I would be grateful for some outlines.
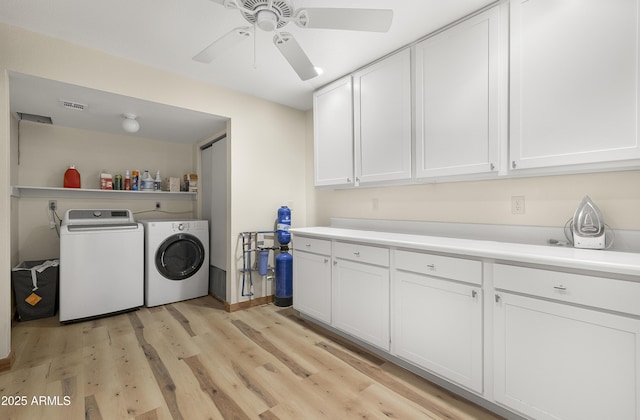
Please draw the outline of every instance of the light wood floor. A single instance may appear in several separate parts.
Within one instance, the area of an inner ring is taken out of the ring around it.
[[[458,398],[414,375],[325,333],[298,317],[294,310],[268,305],[228,314],[211,296],[197,299],[76,324],[60,325],[56,317],[16,324],[11,334],[16,359],[11,371],[0,373],[0,418],[25,420],[54,419],[176,419],[353,419],[494,419],[498,417]]]

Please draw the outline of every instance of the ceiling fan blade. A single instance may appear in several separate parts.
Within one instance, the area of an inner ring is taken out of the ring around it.
[[[273,41],[276,46],[287,60],[298,75],[301,80],[305,81],[318,76],[318,72],[305,53],[292,35],[287,32],[280,32],[275,34]]]
[[[306,8],[298,11],[294,19],[295,23],[299,26],[305,28],[332,29],[377,32],[387,32],[391,25],[393,18],[393,10],[387,9],[365,9],[343,8]]]
[[[232,30],[215,41],[193,57],[193,60],[204,63],[209,63],[223,52],[228,49],[234,46],[253,35],[253,27],[239,27]]]

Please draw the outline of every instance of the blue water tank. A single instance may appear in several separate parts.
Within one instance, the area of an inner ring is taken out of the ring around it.
[[[293,287],[292,283],[293,277],[293,273],[292,269],[293,263],[293,257],[288,251],[283,250],[276,256],[275,267],[275,305],[281,307],[287,307],[292,305],[293,300],[292,296],[293,292]]]
[[[277,228],[277,237],[278,241],[281,245],[285,245],[289,244],[292,235],[288,232],[291,225],[291,210],[287,206],[283,206],[278,209]]]

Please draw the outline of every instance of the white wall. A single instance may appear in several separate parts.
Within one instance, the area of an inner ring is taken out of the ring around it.
[[[243,230],[270,229],[276,217],[277,208],[285,203],[292,206],[295,226],[306,226],[306,205],[304,172],[305,164],[305,116],[303,112],[256,98],[145,66],[87,48],[74,45],[0,23],[0,143],[0,193],[8,198],[11,166],[8,80],[6,71],[13,71],[193,110],[231,118],[229,134],[230,158],[230,197],[228,213],[230,217],[230,256],[228,265],[232,274],[237,273],[237,235]],[[8,200],[0,200],[0,291],[0,358],[6,357],[10,349],[10,312],[8,308],[10,285],[10,208]],[[230,292],[229,303],[238,302],[239,285],[234,284],[227,288]],[[29,223],[21,214],[20,223]],[[40,204],[34,204],[40,212]]]

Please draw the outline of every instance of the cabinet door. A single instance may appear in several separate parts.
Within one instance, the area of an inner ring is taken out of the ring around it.
[[[603,419],[632,420],[640,418],[639,397],[640,365],[640,320],[573,306],[499,292],[494,309],[494,394],[497,401],[535,419],[599,420]]]
[[[506,35],[500,19],[500,9],[496,7],[420,43],[415,46],[416,146],[416,177],[448,176],[491,172],[499,170],[501,126],[506,120],[501,114],[501,106],[505,107],[506,97],[501,101],[501,90],[506,84],[506,48],[502,41]]]
[[[395,276],[394,334],[393,341],[396,355],[405,359],[423,368],[482,394],[482,333],[482,293],[480,287],[474,287],[410,272],[396,271]]]
[[[339,80],[314,93],[314,142],[315,186],[326,186],[353,185],[354,181],[353,140],[353,105],[351,76]]]
[[[356,149],[356,160],[355,164],[357,180],[362,183],[406,179],[411,179],[411,83],[410,50],[406,49],[367,68],[354,74],[355,145]]]
[[[638,0],[527,0],[511,1],[511,59],[510,142],[511,166],[516,169],[636,159],[640,157],[640,148],[638,142],[638,73],[639,49]]]
[[[360,339],[383,349],[389,352],[389,271],[387,267],[382,267],[340,259],[336,259],[334,263],[333,276],[334,303],[333,308],[333,326]]]
[[[329,256],[297,251],[295,254],[295,262],[293,266],[294,275],[293,280],[293,305],[295,309],[307,315],[329,324],[331,323],[331,265]]]

